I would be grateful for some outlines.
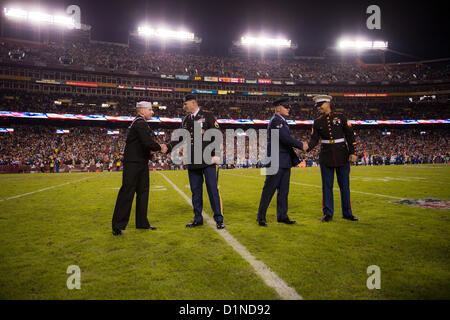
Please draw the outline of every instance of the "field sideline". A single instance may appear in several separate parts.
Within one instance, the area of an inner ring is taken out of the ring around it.
[[[0,295],[1,299],[281,299],[280,294],[266,283],[249,263],[208,224],[191,230],[184,227],[193,217],[192,208],[170,182],[190,198],[187,171],[150,172],[149,222],[159,228],[155,231],[134,229],[134,204],[129,226],[121,237],[111,236],[111,218],[121,180],[121,173],[24,174],[0,175]],[[330,224],[321,223],[321,182],[319,168],[297,168],[292,170],[289,200],[289,217],[297,221],[296,225],[277,224],[276,219],[276,195],[272,201],[267,214],[269,227],[259,227],[255,220],[264,178],[257,169],[221,170],[219,179],[220,191],[223,202],[226,231],[256,259],[264,264],[304,299],[450,299],[450,210],[414,207],[394,202],[403,199],[432,199],[450,200],[450,167],[446,165],[351,167],[351,201],[354,214],[361,220],[355,223],[341,219],[340,198],[335,180],[335,216]],[[68,290],[66,269],[69,265],[78,265],[81,270],[81,290]],[[381,290],[369,290],[366,285],[367,269],[372,264],[381,268]],[[204,189],[204,211],[212,217],[207,194]]]

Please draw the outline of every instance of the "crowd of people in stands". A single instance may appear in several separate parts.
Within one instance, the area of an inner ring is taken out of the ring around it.
[[[92,115],[109,115],[134,116],[136,102],[142,100],[137,98],[125,98],[101,96],[70,95],[29,92],[17,90],[0,90],[0,111],[62,113]],[[333,103],[335,111],[343,113],[350,119],[359,120],[372,120],[389,119],[400,120],[407,119],[411,120],[424,119],[450,119],[450,108],[448,104],[431,100],[416,102],[399,103],[373,100],[369,103],[365,98],[364,102],[357,102]],[[202,101],[200,98],[199,103],[204,110],[210,111],[219,119],[270,119],[273,113],[270,102],[263,104],[244,104],[229,102]],[[181,118],[185,116],[181,102],[173,99],[157,99],[160,106],[166,106],[165,110],[155,106],[155,117],[166,117]],[[293,101],[290,118],[298,120],[311,120],[317,117],[317,111],[310,105],[305,105]],[[107,107],[102,107],[102,103],[114,102],[118,104]]]
[[[0,45],[0,60],[5,61],[10,61],[30,63],[44,63],[50,65],[70,65],[82,67],[97,68],[113,71],[133,71],[175,75],[236,77],[252,79],[264,78],[277,79],[324,81],[331,83],[346,81],[418,81],[450,78],[450,70],[449,65],[436,67],[423,64],[414,65],[408,68],[402,68],[389,66],[373,69],[349,60],[276,58],[270,58],[234,57],[230,56],[224,57],[156,51],[148,51],[117,45],[101,43],[80,41],[63,43],[51,43],[39,46],[22,43],[3,41]]]
[[[15,125],[13,133],[0,133],[0,171],[10,170],[15,167],[37,172],[80,171],[111,171],[120,170],[126,135],[126,129],[119,129],[119,135],[107,135],[107,128],[93,127],[81,127],[69,128],[69,134],[56,134],[56,127],[50,126],[37,126]],[[373,129],[355,129],[357,145],[358,164],[362,165],[442,163],[449,163],[450,149],[450,136],[447,129],[435,129],[423,131],[416,129],[387,129],[377,128]],[[261,158],[250,159],[247,138],[245,159],[239,158],[237,152],[237,138],[234,144],[234,163],[226,164],[226,138],[222,151],[224,151],[223,168],[248,167],[262,167]],[[154,153],[149,167],[169,169],[181,169],[182,166],[174,164],[169,154]],[[305,160],[305,166],[318,165],[320,146],[308,153],[297,152],[301,159]],[[308,141],[310,136],[310,129],[291,130],[294,137],[302,141]],[[172,130],[158,129],[154,131],[166,133],[156,137],[160,143],[167,143],[170,139]],[[258,147],[265,151],[266,146],[264,142]]]

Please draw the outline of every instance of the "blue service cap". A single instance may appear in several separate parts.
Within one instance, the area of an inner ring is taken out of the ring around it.
[[[191,100],[196,100],[196,97],[194,95],[190,94],[188,95],[187,95],[182,99],[183,103]]]
[[[275,100],[272,105],[275,107],[278,106],[282,105],[283,106],[286,108],[291,108],[291,105],[289,103],[289,98],[282,98]]]

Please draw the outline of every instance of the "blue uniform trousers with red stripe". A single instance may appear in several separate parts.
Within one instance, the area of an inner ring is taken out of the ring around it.
[[[342,213],[344,217],[351,217],[352,215],[350,196],[349,181],[350,165],[347,165],[339,167],[329,167],[321,165],[320,166],[322,181],[323,205],[323,214],[326,215],[333,216],[334,210],[333,194],[334,174],[335,170],[337,178],[341,196],[341,201]]]

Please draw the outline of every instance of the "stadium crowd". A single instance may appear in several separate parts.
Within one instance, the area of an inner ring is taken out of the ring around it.
[[[102,115],[134,116],[136,102],[142,100],[137,98],[124,98],[109,96],[95,96],[41,93],[13,90],[0,90],[0,111],[39,112]],[[392,119],[396,120],[409,119],[450,119],[450,108],[448,104],[432,101],[434,100],[404,103],[393,102],[379,102],[375,100],[371,102],[366,102],[335,103],[335,110],[345,114],[349,119],[362,120],[369,120]],[[200,101],[199,104],[206,110],[210,111],[220,119],[270,119],[273,113],[270,103],[264,104],[244,104],[229,102]],[[180,118],[185,116],[181,102],[173,99],[156,99],[160,105],[164,105],[166,109],[155,108],[155,116]],[[317,117],[316,111],[313,107],[294,102],[291,114],[291,119],[304,120],[310,120]],[[114,102],[118,104],[107,107],[101,107],[104,102]]]
[[[118,170],[121,164],[126,135],[126,129],[119,129],[120,135],[107,135],[107,129],[98,127],[83,127],[69,128],[69,134],[56,134],[57,127],[49,126],[37,126],[15,125],[13,133],[0,133],[0,173],[26,167],[28,171],[44,172],[73,171],[107,171]],[[375,129],[356,129],[358,163],[362,165],[434,163],[448,163],[450,154],[450,136],[447,129],[435,129],[423,131],[416,129],[394,129],[386,130],[378,128]],[[169,155],[155,153],[150,163],[150,168],[175,169],[180,169],[182,166],[174,165]],[[304,160],[306,166],[317,165],[320,147],[317,147],[309,153],[298,152],[299,157]],[[260,161],[240,161],[236,156],[233,165],[224,165],[223,168],[244,167],[261,167]],[[301,129],[292,131],[293,136],[302,141],[308,141],[310,136],[310,130]],[[158,141],[164,143],[169,141],[172,130],[154,129],[165,134],[157,137]],[[246,145],[246,158],[248,158],[248,139]],[[226,139],[224,139],[223,151],[226,151]],[[259,148],[266,148],[264,142]]]
[[[375,70],[353,61],[346,60],[314,59],[273,58],[231,57],[224,57],[155,51],[147,51],[122,45],[83,41],[60,43],[50,43],[46,45],[33,45],[25,43],[5,41],[0,42],[0,59],[5,62],[13,60],[19,62],[33,63],[37,62],[52,65],[62,64],[83,67],[107,69],[111,71],[118,70],[146,72],[158,74],[166,74],[236,77],[255,79],[261,78],[324,81],[330,82],[351,81],[416,81],[437,79],[441,80],[450,78],[450,70],[447,66],[438,68],[423,64],[413,65],[409,68],[380,67]]]

